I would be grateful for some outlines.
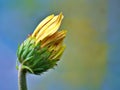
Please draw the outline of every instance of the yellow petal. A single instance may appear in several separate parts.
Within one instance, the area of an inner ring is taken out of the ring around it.
[[[57,20],[58,16],[54,16],[56,17],[52,17],[54,18],[52,19],[42,27],[40,31],[38,33],[36,37],[36,39],[41,39],[41,35],[42,37],[45,33],[46,29],[49,29],[47,28]]]
[[[57,23],[52,24],[46,31],[47,35],[49,35],[49,36],[55,33],[59,28],[61,24],[61,22],[63,18],[63,17],[62,13],[60,13],[57,21],[55,22]]]
[[[60,50],[58,52],[54,57],[51,58],[53,59],[60,59],[60,58],[63,53],[65,49],[65,46],[62,46]]]
[[[54,23],[50,23],[48,27],[47,23],[43,28],[45,27],[45,29],[41,30],[36,38],[37,38],[37,42],[36,40],[37,43],[42,40],[46,37],[51,35],[55,33],[58,29],[60,26],[61,22],[63,18],[62,12],[60,15],[56,16],[55,15],[56,19],[55,22],[53,19],[55,18],[53,18],[51,21],[53,20],[54,22]],[[49,22],[48,21],[48,23],[49,23]],[[51,25],[50,26],[50,24],[51,24]],[[46,27],[46,25],[47,25],[47,26]]]
[[[62,30],[62,31],[57,32],[50,36],[45,38],[42,42],[42,46],[40,47],[43,47],[51,43],[58,42],[59,42],[65,38],[67,30],[66,32],[66,30]]]
[[[38,32],[39,32],[42,27],[52,19],[53,19],[54,15],[53,14],[47,17],[41,22],[40,23],[36,28],[33,33],[32,36],[33,37],[35,37]]]

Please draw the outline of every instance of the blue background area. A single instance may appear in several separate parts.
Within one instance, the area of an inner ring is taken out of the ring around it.
[[[68,0],[60,0],[62,1],[57,2],[56,0],[0,0],[0,90],[17,90],[18,86],[17,85],[17,70],[15,69],[16,59],[16,51],[18,46],[21,42],[25,40],[28,34],[33,32],[34,29],[40,21],[48,15],[52,13],[58,14],[63,9],[61,8],[56,8],[53,12],[53,7],[60,3],[58,2],[63,3]],[[57,78],[59,77],[55,76],[52,76],[56,79],[50,83],[51,82],[49,78],[51,78],[49,75],[52,73],[60,73],[64,71],[60,70],[56,71],[51,71],[41,76],[28,75],[28,79],[29,85],[28,83],[29,90],[39,90],[39,84],[43,85],[42,90],[120,90],[120,1],[118,0],[109,0],[106,5],[107,7],[107,33],[105,37],[108,39],[106,41],[108,45],[107,56],[106,72],[102,84],[99,89],[93,88],[89,88],[89,85],[85,87],[79,86],[80,85],[74,86],[70,85],[66,82]],[[49,77],[46,82],[43,82],[47,77]],[[91,2],[86,0],[86,2],[90,3]],[[66,8],[68,3],[69,5],[69,3],[70,2],[66,3]],[[67,11],[65,14],[67,18]],[[47,82],[48,85],[45,85],[46,83]],[[72,4],[71,2],[71,6],[72,8]],[[69,50],[69,46],[68,44],[68,48]],[[77,10],[77,8],[74,9]],[[93,4],[92,0],[91,1]],[[57,67],[60,68],[62,67]]]
[[[107,72],[106,79],[104,85],[104,89],[102,90],[119,90],[120,88],[120,84],[119,86],[120,82],[120,1],[118,0],[112,1],[114,0],[110,0],[109,2],[108,19],[108,41],[109,45],[108,54],[108,63]]]

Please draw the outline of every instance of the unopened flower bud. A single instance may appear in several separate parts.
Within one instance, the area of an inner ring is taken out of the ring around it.
[[[55,15],[51,15],[47,17],[39,24],[31,35],[20,45],[17,52],[17,56],[20,63],[23,67],[25,69],[29,72],[32,73],[36,74],[40,74],[52,68],[56,65],[58,60],[59,60],[63,53],[65,48],[65,45],[63,45],[63,41],[66,35],[66,30],[64,30],[58,31],[59,28],[61,24],[63,17],[62,13],[59,13],[61,14],[54,16]]]

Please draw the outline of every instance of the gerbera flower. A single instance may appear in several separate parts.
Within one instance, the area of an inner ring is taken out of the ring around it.
[[[39,24],[31,35],[19,46],[17,53],[18,59],[21,64],[25,70],[26,69],[28,72],[36,74],[41,74],[41,73],[46,71],[51,68],[52,68],[56,65],[58,60],[59,60],[63,53],[65,48],[65,45],[63,45],[63,41],[66,35],[66,30],[64,30],[58,31],[59,28],[61,24],[63,17],[62,13],[59,13],[61,14],[54,16],[55,15],[51,15],[47,17]]]

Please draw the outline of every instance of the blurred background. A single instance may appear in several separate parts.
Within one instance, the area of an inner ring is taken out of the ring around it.
[[[58,66],[53,70],[50,70],[40,76],[37,76],[28,74],[27,79],[28,83],[28,90],[120,90],[120,0],[0,0],[0,90],[18,90],[17,77],[17,71],[15,67],[16,61],[16,51],[19,44],[24,41],[29,34],[31,34],[40,21],[50,14],[58,14],[63,11],[64,17],[65,15],[62,25],[59,29],[64,29],[68,30],[67,36],[65,40],[67,47],[65,52],[60,62],[58,62]]]

